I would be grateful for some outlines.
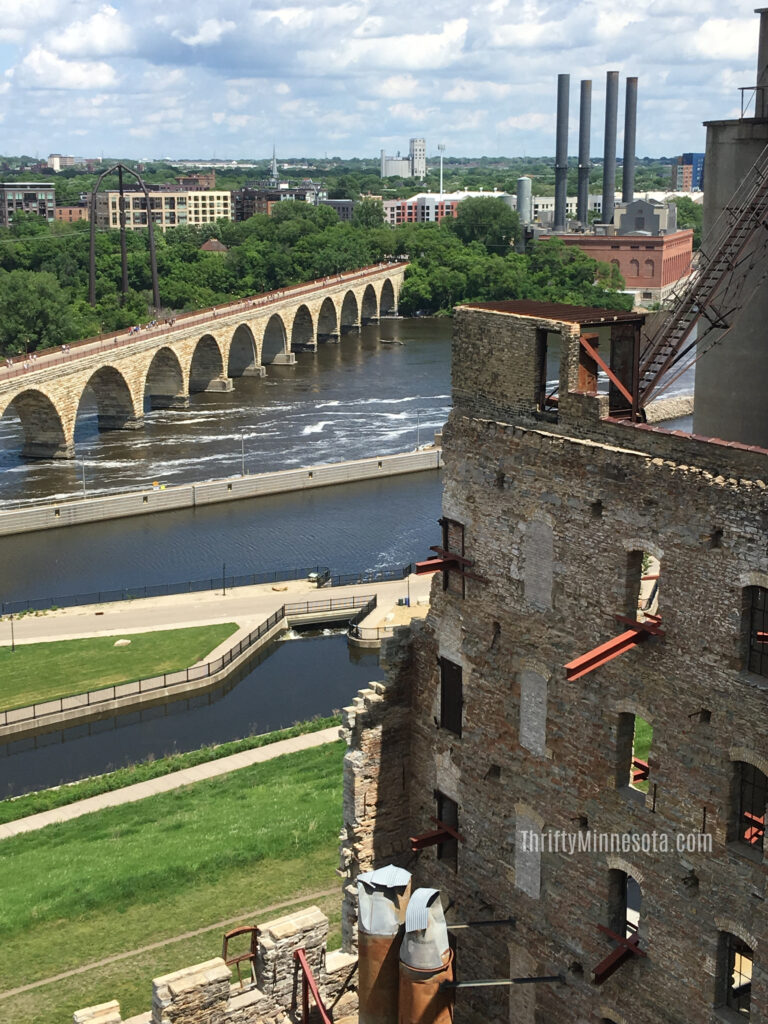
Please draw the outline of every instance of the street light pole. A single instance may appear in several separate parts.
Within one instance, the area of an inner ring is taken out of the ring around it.
[[[245,477],[245,466],[244,443],[244,431],[241,431],[241,476]]]
[[[416,448],[418,449],[420,446],[420,410],[417,410],[416,414],[417,416],[417,443]]]
[[[222,582],[223,596],[226,596],[226,563],[223,563],[222,570]]]
[[[12,612],[10,615],[11,639],[11,653],[15,652],[14,622],[14,617]]]
[[[85,461],[85,456],[83,456],[82,461],[82,477],[83,499],[87,498],[86,497],[86,484]]]

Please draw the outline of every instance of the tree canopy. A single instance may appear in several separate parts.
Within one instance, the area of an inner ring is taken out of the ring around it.
[[[393,229],[380,221],[381,203],[364,203],[356,221],[341,223],[332,207],[293,202],[278,203],[271,216],[257,215],[239,224],[224,220],[198,227],[185,226],[155,233],[162,314],[204,307],[373,264],[393,255],[411,260],[399,301],[405,316],[418,311],[447,314],[458,302],[526,298],[629,309],[630,298],[617,292],[624,285],[617,271],[556,240],[536,244],[529,255],[514,252],[509,243],[518,229],[517,218],[502,200],[480,199],[462,202],[456,222],[405,224]],[[63,224],[31,223],[22,217],[16,229],[0,229],[0,354],[12,354],[59,345],[105,331],[121,329],[152,317],[147,231],[128,231],[127,246],[130,292],[122,303],[120,293],[121,269],[118,231],[97,232],[96,307],[87,303],[89,246],[88,223]],[[226,253],[200,251],[201,244],[214,236],[229,247]]]

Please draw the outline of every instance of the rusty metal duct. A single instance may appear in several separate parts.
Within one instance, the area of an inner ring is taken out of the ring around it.
[[[449,1024],[453,1019],[453,996],[449,989],[441,989],[441,983],[453,981],[453,957],[449,945],[447,928],[438,890],[422,888],[416,890],[409,901],[405,922],[405,934],[400,951],[399,1024]]]
[[[627,77],[626,82],[626,95],[624,133],[622,201],[627,204],[632,201],[634,197],[635,157],[637,108],[637,97],[638,81],[637,77]]]
[[[604,145],[602,208],[601,223],[609,224],[613,222],[615,189],[616,164],[617,126],[619,75],[619,71],[608,71],[606,78],[606,99]]]
[[[389,864],[389,866],[359,875],[357,879],[358,897],[358,968],[359,1024],[398,1024],[399,950],[411,885],[411,873],[404,869]]]
[[[756,9],[760,16],[760,21],[756,88],[755,107],[755,118],[768,118],[768,8]]]
[[[565,231],[566,225],[566,208],[567,188],[568,134],[569,100],[570,75],[561,73],[558,77],[556,142],[555,177],[555,205],[553,231]]]
[[[577,220],[586,228],[588,222],[589,182],[591,164],[590,160],[591,104],[592,84],[591,80],[581,80],[578,170]]]

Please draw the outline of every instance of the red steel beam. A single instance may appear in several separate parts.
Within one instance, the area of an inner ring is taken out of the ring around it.
[[[630,392],[602,358],[594,347],[587,342],[584,336],[580,336],[580,343],[590,356],[601,368],[629,402],[632,406],[634,401]]]
[[[315,978],[306,957],[306,951],[302,948],[294,950],[294,959],[298,961],[303,972],[302,1011],[302,1024],[309,1024],[309,1002],[307,988],[312,993],[322,1024],[333,1024],[320,995]]]
[[[626,651],[642,643],[649,635],[644,631],[631,629],[582,655],[565,665],[567,681],[573,681],[589,673],[614,659]]]
[[[625,963],[634,956],[647,957],[646,953],[639,948],[639,940],[637,934],[626,939],[602,925],[597,925],[598,930],[604,933],[617,942],[617,947],[592,970],[594,985],[601,985]]]

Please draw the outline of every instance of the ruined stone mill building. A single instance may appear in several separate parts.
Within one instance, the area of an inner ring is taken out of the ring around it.
[[[391,650],[389,684],[361,694],[348,716],[344,865],[350,876],[392,860],[414,872],[414,884],[439,888],[451,921],[515,918],[515,924],[457,932],[456,970],[459,981],[561,975],[562,982],[458,991],[455,1020],[523,1024],[647,1024],[768,1019],[768,925],[763,837],[768,769],[768,484],[768,450],[673,432],[613,415],[617,391],[597,393],[593,352],[630,350],[643,324],[641,315],[511,302],[457,309],[453,353],[453,409],[444,434],[445,479],[439,565],[428,618]],[[550,832],[597,842],[598,835],[626,837],[617,849],[562,850]],[[542,384],[559,347],[558,404],[549,403]],[[353,941],[355,905],[351,891],[344,916],[347,942]],[[670,843],[666,852],[642,844],[655,834]]]
[[[455,1021],[481,1024],[713,1024],[717,1021],[768,1023],[768,918],[764,838],[768,783],[768,347],[765,337],[768,251],[768,13],[762,9],[757,81],[739,119],[708,122],[703,244],[696,271],[665,315],[647,321],[642,314],[525,302],[469,304],[454,311],[453,408],[444,433],[444,496],[435,539],[430,613],[391,645],[387,683],[362,692],[348,714],[342,866],[349,877],[391,861],[414,872],[413,885],[439,888],[449,922],[482,924],[453,931],[457,981],[495,984],[456,989]],[[693,431],[651,424],[653,403],[685,372],[695,374]],[[348,885],[343,924],[348,949],[355,943],[354,889]]]

